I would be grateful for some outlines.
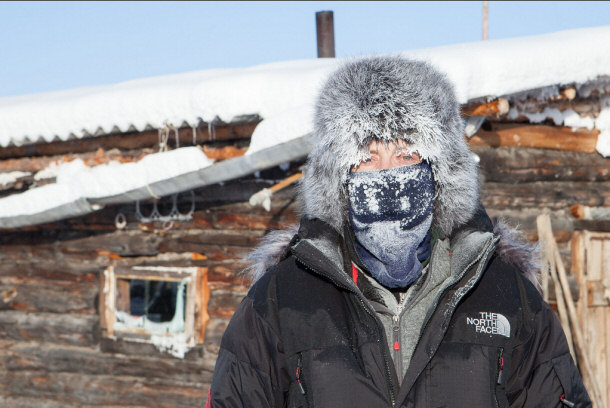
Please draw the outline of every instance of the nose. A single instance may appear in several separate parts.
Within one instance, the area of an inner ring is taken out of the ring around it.
[[[388,169],[399,166],[400,165],[394,162],[396,162],[395,158],[393,154],[386,154],[388,153],[380,155],[380,159],[378,169]]]

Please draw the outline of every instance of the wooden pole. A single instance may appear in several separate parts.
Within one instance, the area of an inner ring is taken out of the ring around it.
[[[563,292],[560,285],[554,253],[554,248],[552,244],[554,242],[549,214],[542,214],[537,217],[537,226],[539,238],[543,245],[542,246],[544,251],[545,265],[549,268],[548,273],[545,269],[542,273],[543,281],[543,299],[548,303],[548,281],[547,274],[550,273],[553,283],[559,315],[562,327],[565,333],[572,358],[577,362],[569,321],[568,312],[566,307],[566,303]]]
[[[318,58],[335,58],[335,52],[334,29],[333,12],[331,11],[320,11],[316,13],[316,21],[317,43],[317,52]]]
[[[588,389],[595,408],[604,408],[601,390],[594,373],[591,362],[585,348],[585,338],[578,323],[578,317],[575,305],[570,290],[566,272],[556,243],[553,236],[549,214],[541,214],[537,220],[540,230],[539,235],[544,236],[544,240],[549,243],[552,250],[552,254],[547,254],[554,257],[557,269],[555,272],[560,282],[560,287],[556,287],[556,293],[563,291],[571,325],[571,331],[574,336],[574,345],[580,361],[579,367],[585,383],[589,385]]]
[[[488,1],[483,1],[483,15],[482,34],[483,40],[487,40],[488,38]]]

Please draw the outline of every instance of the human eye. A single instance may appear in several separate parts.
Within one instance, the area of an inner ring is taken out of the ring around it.
[[[398,156],[398,160],[404,165],[418,164],[421,160],[420,155],[415,152],[402,151]]]

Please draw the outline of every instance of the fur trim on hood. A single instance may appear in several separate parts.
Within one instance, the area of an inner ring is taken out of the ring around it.
[[[540,271],[539,256],[539,246],[530,244],[523,236],[522,232],[503,223],[499,222],[493,228],[493,234],[500,237],[496,250],[499,256],[522,272],[527,279],[539,290],[541,288],[539,280]],[[266,235],[245,260],[251,264],[241,272],[244,277],[254,283],[271,267],[277,264],[286,253],[292,240],[298,231],[298,225],[294,225],[287,229],[273,231]]]
[[[247,279],[254,283],[265,274],[268,268],[277,264],[289,249],[289,245],[294,236],[297,234],[299,225],[295,224],[290,226],[286,229],[271,231],[261,239],[255,249],[249,253],[244,262],[250,264],[240,273]]]
[[[399,57],[372,57],[349,62],[333,73],[322,88],[316,105],[314,121],[314,148],[310,154],[300,186],[303,210],[306,215],[324,220],[340,232],[347,218],[348,201],[345,182],[352,166],[357,165],[369,155],[368,147],[372,141],[395,142],[400,139],[407,141],[432,168],[435,182],[434,225],[439,225],[445,236],[470,219],[478,204],[479,195],[477,169],[463,136],[463,125],[453,87],[444,75],[427,63]]]

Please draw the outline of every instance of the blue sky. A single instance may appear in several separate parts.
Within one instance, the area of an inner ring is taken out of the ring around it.
[[[242,67],[277,61],[316,58],[315,11],[334,10],[336,52],[338,57],[413,49],[481,40],[482,1],[458,2],[278,2],[0,2],[0,97],[113,83],[136,78],[213,68]],[[610,2],[560,1],[489,2],[489,39],[496,39],[538,34],[568,29],[606,25],[610,24]]]

